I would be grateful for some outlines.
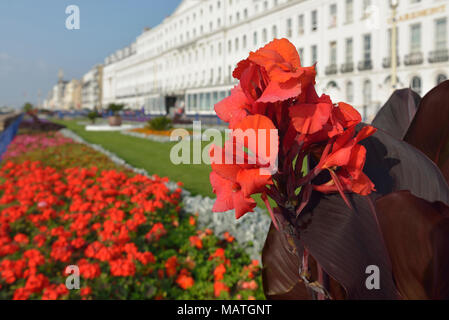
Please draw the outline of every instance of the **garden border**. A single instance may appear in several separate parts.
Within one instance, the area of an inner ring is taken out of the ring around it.
[[[181,194],[184,205],[183,212],[187,214],[198,214],[198,227],[211,229],[218,237],[223,238],[224,232],[229,232],[246,252],[250,255],[251,259],[255,259],[261,262],[261,254],[268,232],[271,221],[265,211],[259,208],[255,208],[255,212],[247,214],[238,220],[235,219],[234,210],[229,211],[225,213],[213,213],[212,210],[215,200],[209,197],[197,196],[192,196],[189,191],[183,189]],[[91,144],[72,131],[66,128],[58,131],[64,136],[70,138],[76,142],[86,145],[108,157],[112,161],[117,164],[125,167],[136,173],[151,178],[153,177],[144,169],[134,167],[121,158],[97,144]],[[172,191],[179,187],[176,182],[170,181],[165,184]]]

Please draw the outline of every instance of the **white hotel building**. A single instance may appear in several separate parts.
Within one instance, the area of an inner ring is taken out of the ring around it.
[[[160,24],[143,32],[130,47],[119,50],[105,59],[103,79],[103,107],[112,102],[125,103],[129,108],[144,109],[151,114],[165,114],[171,106],[185,104],[186,113],[192,117],[205,116],[214,117],[213,105],[226,96],[236,83],[231,74],[238,61],[247,57],[249,52],[262,46],[274,38],[287,37],[297,48],[304,66],[309,66],[318,61],[317,89],[332,96],[334,102],[345,101],[357,107],[367,121],[371,119],[381,104],[387,100],[392,91],[391,80],[391,23],[392,11],[389,0],[184,0],[175,11]],[[449,77],[449,0],[399,0],[397,15],[398,46],[397,55],[399,64],[397,70],[398,87],[410,87],[423,95],[438,83]]]

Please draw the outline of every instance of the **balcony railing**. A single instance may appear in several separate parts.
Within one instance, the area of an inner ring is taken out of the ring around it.
[[[338,70],[337,64],[332,64],[328,66],[325,69],[325,73],[326,75],[330,75],[337,74]]]
[[[391,68],[392,66],[392,58],[390,57],[385,57],[383,60],[383,68]],[[397,66],[401,65],[400,64],[400,59],[398,55],[396,62]]]
[[[363,60],[365,61],[360,61],[358,65],[358,70],[361,71],[371,70],[373,68],[372,61],[373,60]]]
[[[354,71],[354,63],[352,62],[349,62],[342,64],[340,70],[341,73],[349,73]]]
[[[405,56],[404,63],[407,66],[414,65],[418,65],[423,63],[423,61],[424,61],[422,52],[414,52],[416,53],[411,53]]]
[[[447,49],[441,49],[443,50],[439,50],[433,51],[429,53],[429,57],[428,59],[429,63],[436,63],[445,62],[449,61],[449,50]]]

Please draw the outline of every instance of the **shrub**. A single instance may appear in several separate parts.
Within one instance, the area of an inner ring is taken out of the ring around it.
[[[168,130],[172,128],[172,122],[169,118],[165,117],[158,117],[148,121],[148,128],[152,130],[161,131]]]
[[[108,105],[107,109],[113,113],[115,115],[117,115],[118,112],[124,109],[124,105],[122,104],[118,104],[112,103]]]
[[[92,122],[93,123],[95,123],[95,119],[101,116],[99,114],[97,111],[92,111],[88,113],[87,116]]]

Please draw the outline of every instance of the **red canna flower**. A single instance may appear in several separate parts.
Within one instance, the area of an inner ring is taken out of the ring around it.
[[[236,132],[226,144],[224,150],[214,145],[211,150],[211,159],[213,171],[210,176],[210,179],[214,192],[218,196],[213,208],[213,212],[223,212],[234,209],[237,220],[248,212],[252,212],[256,204],[251,195],[263,192],[266,186],[272,184],[270,168],[277,156],[278,138],[276,129],[271,120],[264,116],[256,115],[247,117],[237,125],[236,129],[241,130]],[[248,130],[253,130],[255,139],[245,139],[241,136]],[[245,152],[239,152],[246,146],[254,156],[250,156]],[[243,141],[243,143],[237,143],[234,141]]]
[[[301,67],[300,58],[294,45],[286,39],[275,39],[264,47],[255,52],[251,52],[248,58],[238,63],[237,68],[233,71],[233,76],[241,81],[241,85],[247,97],[252,101],[262,103],[272,103],[286,100],[292,98],[298,97],[312,84],[314,84],[316,74],[315,67],[311,67],[305,68]]]
[[[341,192],[354,192],[363,195],[367,195],[376,190],[373,183],[370,180],[362,171],[365,163],[366,155],[366,148],[358,144],[361,140],[365,139],[375,133],[376,129],[370,126],[366,126],[361,129],[357,135],[353,138],[355,128],[348,129],[345,133],[338,137],[333,145],[332,152],[327,156],[320,160],[319,168],[330,171],[331,179],[328,183],[318,186],[314,186],[315,190],[325,193],[340,191]]]

